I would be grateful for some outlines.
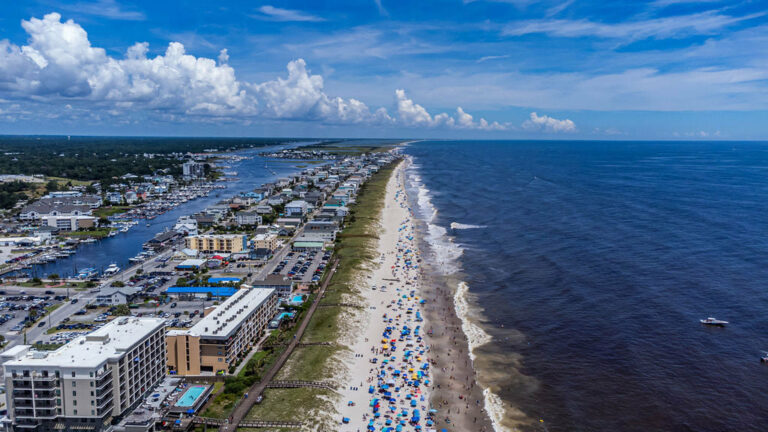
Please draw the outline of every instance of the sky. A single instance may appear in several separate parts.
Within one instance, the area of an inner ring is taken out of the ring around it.
[[[649,0],[645,1],[563,0],[438,0],[230,1],[26,0],[0,4],[0,134],[274,136],[517,139],[731,139],[768,140],[768,3],[764,0]]]

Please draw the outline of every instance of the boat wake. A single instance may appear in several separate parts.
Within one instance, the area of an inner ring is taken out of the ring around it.
[[[483,225],[464,224],[456,222],[452,222],[449,227],[453,230],[477,229],[480,229],[487,228],[487,226]]]

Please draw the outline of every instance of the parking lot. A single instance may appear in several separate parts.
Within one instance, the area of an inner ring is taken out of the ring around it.
[[[213,301],[193,300],[171,300],[166,303],[149,302],[130,309],[132,316],[151,317],[160,317],[166,319],[166,326],[172,328],[190,328],[201,319],[204,308],[213,305]],[[65,343],[79,336],[90,332],[100,327],[105,323],[116,318],[114,314],[116,307],[95,307],[95,305],[89,305],[79,310],[71,317],[65,319],[42,337],[43,343]]]
[[[12,295],[0,296],[0,334],[6,335],[20,332],[26,327],[33,325],[38,325],[42,326],[46,324],[47,320],[43,319],[37,324],[31,324],[47,314],[47,308],[50,308],[65,301],[66,297],[62,295],[54,295],[53,291],[45,291],[50,294],[22,295]]]
[[[297,282],[303,283],[318,282],[327,263],[330,258],[331,253],[327,251],[305,252],[298,252],[294,251],[287,254],[284,260],[280,262],[273,271],[273,274],[281,274],[286,276]]]

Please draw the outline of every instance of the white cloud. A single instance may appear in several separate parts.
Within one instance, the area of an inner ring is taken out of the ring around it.
[[[529,119],[522,124],[523,128],[530,131],[542,131],[551,133],[570,132],[576,132],[576,124],[570,119],[561,120],[545,115],[539,116],[536,112],[532,112]]]
[[[396,116],[401,125],[412,127],[445,127],[453,129],[482,130],[486,131],[497,130],[505,130],[510,129],[509,125],[496,122],[490,123],[482,118],[479,121],[475,122],[472,115],[465,112],[461,107],[457,107],[456,113],[453,117],[445,113],[438,114],[433,117],[425,108],[407,97],[404,90],[398,88],[395,93],[396,97]]]
[[[578,37],[591,36],[612,39],[622,39],[630,41],[649,38],[664,39],[686,37],[692,35],[702,35],[715,34],[719,31],[733,24],[763,16],[765,12],[757,13],[738,17],[721,14],[717,11],[707,11],[693,14],[614,23],[605,23],[583,20],[550,19],[522,21],[509,24],[502,30],[502,34],[508,36],[518,36],[537,33],[544,33],[552,36],[565,37]]]
[[[491,60],[495,60],[508,58],[511,56],[509,55],[491,55],[487,56],[484,56],[477,60],[477,63],[480,63]]]
[[[201,121],[212,119],[238,119],[245,122],[258,118],[277,120],[313,121],[328,124],[364,124],[376,126],[392,126],[459,129],[483,131],[512,129],[511,125],[477,119],[459,107],[453,115],[443,113],[433,116],[423,107],[407,97],[402,89],[396,91],[395,116],[390,116],[385,108],[372,109],[358,99],[330,96],[325,92],[323,76],[311,74],[303,58],[288,62],[286,76],[260,83],[251,83],[238,80],[234,69],[228,64],[229,55],[226,49],[221,50],[216,60],[187,54],[183,43],[171,42],[163,54],[148,58],[149,46],[146,42],[137,43],[127,49],[123,58],[110,57],[104,49],[92,46],[84,29],[72,20],[62,22],[59,13],[50,13],[41,19],[33,18],[21,24],[29,36],[27,44],[20,47],[5,40],[0,41],[0,95],[58,107],[72,113],[99,112],[115,115],[143,110],[155,112],[158,118],[179,121],[192,114]]]
[[[254,18],[267,20],[288,22],[292,21],[297,22],[318,22],[325,21],[325,19],[296,10],[286,9],[276,7],[269,5],[265,5],[258,8],[260,14],[252,15]]]
[[[229,60],[228,50],[226,48],[221,50],[218,57],[218,61],[219,65],[227,64]]]
[[[62,9],[71,11],[77,13],[103,17],[118,20],[130,20],[137,21],[146,19],[145,15],[141,12],[122,9],[124,8],[114,0],[98,0],[94,2],[63,3],[59,5]]]

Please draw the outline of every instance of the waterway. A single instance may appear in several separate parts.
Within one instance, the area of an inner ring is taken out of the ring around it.
[[[41,277],[51,274],[57,274],[62,277],[74,276],[80,268],[94,268],[101,272],[113,262],[122,268],[127,268],[130,264],[128,260],[140,252],[144,243],[159,233],[174,226],[179,217],[196,213],[219,201],[253,189],[265,183],[297,174],[307,165],[307,161],[277,160],[260,157],[259,153],[270,150],[279,150],[307,145],[307,142],[303,142],[238,151],[230,154],[252,157],[239,161],[226,161],[225,164],[231,167],[226,171],[237,171],[237,180],[218,183],[226,188],[212,190],[209,196],[187,202],[151,220],[140,219],[139,224],[133,227],[127,232],[92,243],[81,244],[75,254],[48,264],[36,265],[29,269],[23,270],[21,274]]]

